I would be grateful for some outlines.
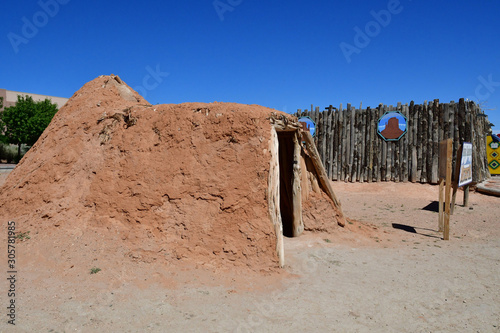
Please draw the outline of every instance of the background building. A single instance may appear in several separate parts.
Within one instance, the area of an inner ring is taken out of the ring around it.
[[[22,92],[12,91],[4,89],[0,89],[0,98],[4,97],[3,98],[3,108],[15,105],[17,101],[17,95],[27,96],[31,96],[34,101],[42,101],[46,99],[46,98],[50,99],[53,103],[57,104],[59,110],[68,100],[68,98],[57,97],[44,95],[35,94]],[[2,108],[0,111],[4,109]]]

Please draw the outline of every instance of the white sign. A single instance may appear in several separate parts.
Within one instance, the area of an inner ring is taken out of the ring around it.
[[[462,145],[462,152],[460,170],[458,187],[471,183],[472,181],[472,150],[473,148],[471,143],[464,142]]]

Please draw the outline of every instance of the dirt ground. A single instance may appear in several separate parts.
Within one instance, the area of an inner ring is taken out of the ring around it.
[[[82,244],[82,256],[74,259],[75,264],[62,272],[42,258],[51,254],[24,253],[32,239],[44,235],[32,234],[31,239],[16,243],[19,260],[16,303],[16,326],[7,325],[5,314],[0,324],[0,332],[336,332],[500,332],[500,232],[498,220],[500,198],[474,193],[470,194],[470,207],[462,207],[462,192],[458,196],[456,210],[451,219],[451,241],[443,241],[437,230],[437,186],[406,183],[378,183],[366,184],[333,182],[332,186],[341,201],[345,215],[352,220],[344,230],[330,234],[305,233],[301,237],[285,241],[286,267],[280,272],[249,272],[187,267],[164,268],[143,262],[119,262],[107,260],[96,244]],[[6,306],[8,289],[6,278],[1,278],[1,306]],[[101,271],[90,275],[91,267],[99,267]],[[46,242],[57,244],[60,240],[45,238]],[[1,265],[6,273],[6,255]],[[0,185],[4,180],[5,174],[0,174]],[[30,255],[39,259],[30,261]]]

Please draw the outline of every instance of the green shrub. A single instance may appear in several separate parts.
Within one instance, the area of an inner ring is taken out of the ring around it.
[[[4,160],[8,163],[12,163],[16,161],[17,153],[17,147],[10,145],[2,143],[0,143],[0,160]]]
[[[90,274],[97,274],[100,270],[101,272],[101,269],[96,267],[93,267],[92,269],[91,267]]]

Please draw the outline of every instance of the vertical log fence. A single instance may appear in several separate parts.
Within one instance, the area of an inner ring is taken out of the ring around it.
[[[486,136],[490,129],[488,119],[480,107],[473,102],[460,99],[459,102],[441,103],[437,100],[416,104],[412,101],[408,104],[397,103],[397,106],[380,104],[377,108],[363,107],[361,103],[358,109],[349,104],[344,109],[342,104],[337,108],[330,105],[321,112],[319,107],[311,106],[310,110],[297,110],[296,117],[309,116],[316,124],[315,143],[329,178],[333,180],[356,182],[376,182],[380,181],[438,183],[438,171],[439,141],[449,138],[453,139],[453,170],[455,170],[457,151],[461,143],[470,141],[473,145],[473,182],[479,182],[489,177],[486,155]],[[377,132],[378,121],[387,111],[400,111],[407,120],[407,132],[397,141],[385,141]]]

